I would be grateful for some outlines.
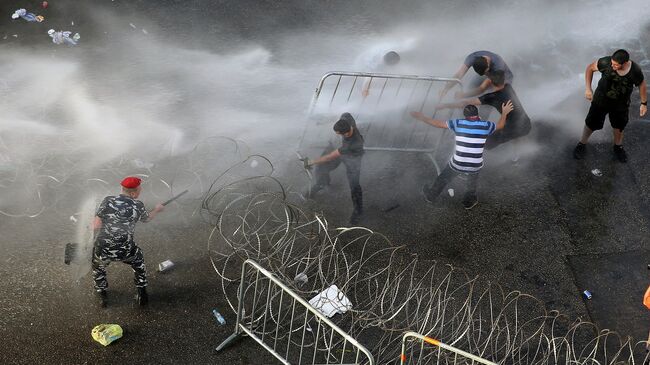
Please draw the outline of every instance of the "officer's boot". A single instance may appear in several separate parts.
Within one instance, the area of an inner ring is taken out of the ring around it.
[[[136,299],[137,303],[141,306],[143,306],[147,305],[148,301],[148,295],[146,289],[146,287],[138,287],[137,290],[137,294]]]
[[[104,308],[106,307],[108,303],[106,290],[98,290],[95,292],[99,300],[99,303],[102,308]]]

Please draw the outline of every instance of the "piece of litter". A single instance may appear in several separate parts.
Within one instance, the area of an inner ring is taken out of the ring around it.
[[[136,27],[133,23],[129,23],[130,26],[134,29],[136,29]]]
[[[226,324],[226,321],[224,317],[215,309],[213,309],[212,312],[215,317],[221,326]]]
[[[135,159],[131,161],[134,166],[138,168],[149,169],[154,166],[154,164],[150,162],[145,161],[138,158]]]
[[[338,313],[343,314],[353,307],[348,298],[340,291],[336,285],[333,285],[328,288],[314,297],[309,302],[310,305],[329,318]]]
[[[74,215],[72,215],[69,217],[70,221],[71,221],[75,223],[78,221],[77,218],[76,219]]]
[[[602,176],[602,171],[598,169],[595,169],[591,170],[591,173],[595,176],[599,177]]]
[[[74,26],[74,21],[72,21],[71,24],[71,26]]]
[[[14,19],[18,19],[19,17],[29,22],[40,22],[44,21],[45,18],[43,16],[32,14],[34,13],[28,13],[24,8],[23,10],[22,8],[17,10],[12,14],[11,18]]]
[[[308,282],[308,278],[306,274],[303,271],[295,276],[294,281],[299,284],[302,285],[306,284]]]
[[[452,188],[448,189],[448,193],[450,197],[454,197],[454,189],[450,189]]]
[[[101,324],[92,328],[91,334],[94,340],[100,343],[105,346],[122,337],[123,333],[122,329],[119,325],[115,324]]]
[[[46,9],[48,7],[49,3],[47,1],[43,1],[41,5],[42,7],[42,8]]]
[[[160,263],[159,262],[158,271],[160,272],[164,272],[169,270],[174,267],[174,263],[170,260],[166,260]]]
[[[584,297],[588,300],[592,299],[592,293],[590,291],[586,290],[584,290],[583,293]]]
[[[257,160],[254,160],[254,158],[251,162],[250,166],[253,168],[254,168],[258,166],[258,164]]]
[[[52,38],[52,42],[58,45],[65,43],[69,45],[76,45],[80,37],[79,33],[72,34],[72,32],[68,31],[56,31],[53,29],[48,30],[48,35]]]
[[[148,34],[148,30],[147,32],[143,27],[142,31],[146,36]]]
[[[17,38],[18,36],[19,35],[16,34],[12,35],[13,37]]]

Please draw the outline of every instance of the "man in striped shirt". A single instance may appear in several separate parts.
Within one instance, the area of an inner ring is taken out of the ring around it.
[[[448,183],[458,174],[467,174],[467,180],[466,190],[463,200],[463,206],[467,209],[473,208],[478,202],[476,191],[478,182],[478,174],[483,165],[483,151],[487,138],[496,131],[504,128],[507,116],[513,109],[512,100],[502,104],[502,115],[496,124],[490,121],[484,121],[480,119],[478,109],[475,105],[466,105],[463,111],[465,118],[445,121],[430,118],[419,112],[411,112],[412,117],[438,128],[447,128],[455,133],[455,151],[449,163],[440,174],[432,186],[428,184],[423,187],[423,193],[427,202],[433,202]]]

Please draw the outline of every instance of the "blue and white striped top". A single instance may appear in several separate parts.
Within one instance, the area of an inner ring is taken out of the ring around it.
[[[495,132],[496,128],[496,124],[490,121],[484,121],[479,119],[473,120],[458,119],[447,121],[448,128],[455,133],[455,151],[449,165],[455,170],[459,172],[470,173],[476,173],[483,167],[483,152],[485,143],[488,136]]]

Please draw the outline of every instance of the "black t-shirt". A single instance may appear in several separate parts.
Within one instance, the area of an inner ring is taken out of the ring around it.
[[[482,105],[489,105],[497,109],[501,114],[502,110],[502,104],[507,102],[508,100],[512,100],[514,110],[510,112],[506,118],[506,129],[519,128],[526,128],[526,126],[530,124],[530,119],[523,107],[514,90],[510,84],[506,84],[503,89],[480,96],[479,99]]]
[[[598,70],[603,74],[594,93],[593,101],[600,104],[615,106],[627,107],[630,101],[630,97],[633,90],[634,86],[638,86],[643,82],[644,78],[642,70],[636,63],[632,62],[629,72],[623,76],[619,75],[611,66],[611,57],[602,57],[597,62]]]
[[[364,140],[361,134],[357,128],[353,127],[354,128],[353,133],[350,137],[343,137],[341,146],[339,149],[339,153],[342,155],[355,157],[363,155],[364,151]]]

